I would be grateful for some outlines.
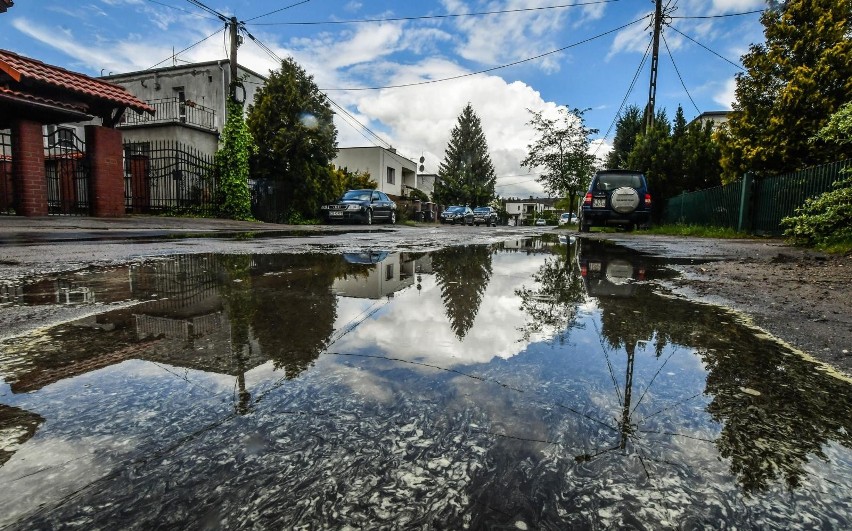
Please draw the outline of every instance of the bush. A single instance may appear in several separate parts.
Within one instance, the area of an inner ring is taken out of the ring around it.
[[[828,245],[837,242],[852,240],[852,172],[846,170],[847,176],[834,183],[833,189],[818,196],[807,200],[804,205],[796,210],[796,215],[784,218],[781,222],[781,226],[785,229],[784,235],[790,237],[794,244],[813,246]]]

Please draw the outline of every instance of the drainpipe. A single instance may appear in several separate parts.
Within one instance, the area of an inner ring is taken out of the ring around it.
[[[225,76],[225,70],[223,66],[223,60],[217,60],[217,65],[221,71],[222,87],[223,102],[226,102],[228,97],[228,91],[226,91]],[[225,103],[222,108],[220,133],[224,130],[225,116],[227,106]]]

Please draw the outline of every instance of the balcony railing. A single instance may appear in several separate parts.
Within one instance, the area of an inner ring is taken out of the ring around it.
[[[156,113],[152,116],[146,113],[140,114],[130,111],[125,113],[119,126],[132,126],[152,124],[164,124],[181,123],[215,131],[217,125],[215,111],[191,100],[181,101],[177,98],[169,98],[165,99],[153,100],[146,102],[155,109]]]

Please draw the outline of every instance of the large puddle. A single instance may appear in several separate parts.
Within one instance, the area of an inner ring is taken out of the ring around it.
[[[135,266],[41,278],[2,288],[0,307],[48,305],[59,315],[63,308],[89,309],[88,317],[0,343],[0,528],[165,528],[201,529],[378,528],[849,528],[852,515],[852,387],[719,309],[661,295],[653,280],[672,275],[661,265],[613,245],[554,239],[519,240],[495,246],[455,247],[428,253],[394,253],[263,255],[185,255]]]

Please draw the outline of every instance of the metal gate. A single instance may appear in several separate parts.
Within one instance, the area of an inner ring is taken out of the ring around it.
[[[0,131],[0,215],[15,215],[14,200],[14,193],[12,173],[11,140],[11,134],[9,130]]]
[[[47,183],[48,211],[49,215],[71,215],[86,216],[90,214],[89,188],[89,166],[85,151],[85,142],[77,136],[74,130],[70,128],[59,128],[45,133],[45,174]]]

